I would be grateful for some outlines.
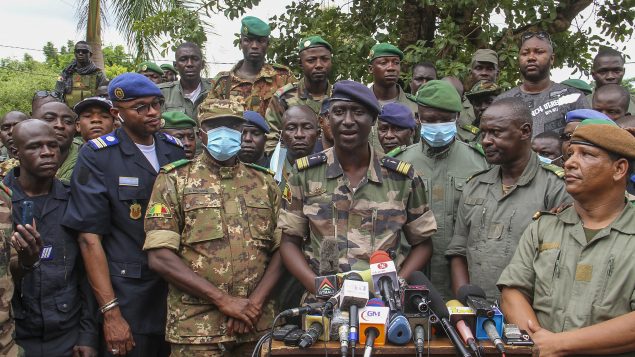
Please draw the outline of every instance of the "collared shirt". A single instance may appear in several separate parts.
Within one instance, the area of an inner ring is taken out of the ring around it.
[[[14,315],[11,306],[11,300],[14,294],[14,283],[11,275],[10,266],[10,261],[13,255],[17,256],[16,250],[12,248],[10,241],[13,230],[12,231],[11,202],[11,190],[0,181],[0,355],[7,356],[19,356],[23,355],[23,350],[16,344],[14,339],[15,329]]]
[[[252,293],[262,278],[272,255],[279,245],[279,235],[274,233],[280,200],[280,193],[271,175],[239,162],[233,167],[222,167],[213,161],[208,153],[202,153],[188,163],[169,171],[163,169],[156,180],[145,219],[145,229],[147,233],[144,250],[167,248],[175,251],[191,270],[231,296],[246,298]],[[168,304],[167,340],[172,343],[193,344],[205,344],[232,341],[251,341],[259,339],[253,334],[227,336],[226,331],[227,316],[223,315],[213,303],[185,293],[176,286],[170,285]],[[264,308],[263,316],[256,325],[257,332],[269,329],[274,318],[273,303],[269,302]]]
[[[165,99],[164,104],[161,109],[162,112],[176,111],[184,113],[194,120],[197,120],[198,111],[198,107],[203,101],[212,86],[212,80],[210,79],[201,78],[201,81],[197,90],[199,90],[199,95],[192,99],[192,94],[195,94],[196,90],[187,96],[183,93],[183,89],[180,81],[175,81],[166,83],[162,83],[158,85]]]
[[[378,100],[381,106],[390,103],[400,103],[406,105],[412,112],[415,117],[419,116],[418,115],[418,105],[407,97],[405,91],[398,85],[396,85],[398,90],[398,96],[392,99],[388,100]],[[379,120],[377,120],[375,124],[372,128],[369,137],[369,141],[374,149],[383,153],[383,149],[379,140],[378,133],[378,124]],[[420,140],[420,125],[418,122],[415,129],[413,132],[413,143],[418,143]],[[374,84],[369,87],[374,94],[373,88]]]
[[[552,171],[541,165],[537,155],[532,152],[530,159],[522,174],[509,192],[504,196],[502,188],[502,174],[500,165],[494,166],[489,170],[471,178],[464,187],[458,208],[456,224],[453,237],[446,251],[446,256],[463,256],[467,258],[470,282],[483,288],[490,300],[496,300],[500,294],[495,285],[502,271],[508,264],[516,248],[521,235],[530,222],[535,212],[548,210],[572,200],[565,189],[564,181]]]
[[[302,237],[305,241],[304,252],[314,272],[319,272],[320,247],[323,239],[336,239],[339,247],[339,267],[342,272],[368,269],[370,255],[377,250],[396,250],[402,231],[410,245],[417,245],[429,239],[436,230],[436,223],[427,203],[425,188],[418,173],[408,175],[396,172],[386,167],[382,160],[385,155],[372,150],[367,173],[356,188],[351,186],[335,154],[334,147],[317,155],[323,162],[300,171],[295,164],[283,193],[283,200],[277,227],[290,236]],[[404,255],[398,255],[397,265],[404,261]],[[397,163],[397,159],[387,158]]]
[[[579,329],[605,321],[635,311],[635,260],[632,255],[635,250],[635,207],[626,203],[622,213],[610,224],[599,231],[591,241],[587,243],[582,222],[574,207],[569,207],[557,215],[546,213],[529,225],[522,237],[513,258],[502,274],[498,282],[499,287],[507,286],[518,289],[529,298],[541,326],[546,329],[555,333]]]
[[[70,147],[68,155],[64,162],[60,166],[56,174],[56,178],[68,185],[70,182],[73,170],[77,161],[78,156],[80,147],[84,144],[82,137],[75,137]]]

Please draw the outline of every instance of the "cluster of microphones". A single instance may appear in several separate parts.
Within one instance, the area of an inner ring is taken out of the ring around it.
[[[445,332],[460,356],[482,356],[482,350],[478,341],[490,340],[501,354],[505,355],[505,346],[503,342],[503,316],[497,307],[487,301],[484,291],[476,285],[465,285],[458,291],[458,299],[446,303],[425,275],[417,270],[404,282],[399,281],[395,265],[389,254],[384,251],[377,251],[370,256],[370,270],[336,274],[322,274],[315,279],[317,297],[327,302],[308,304],[298,308],[283,311],[279,316],[284,317],[304,315],[302,329],[297,326],[286,325],[273,331],[273,338],[284,342],[288,345],[306,349],[319,341],[340,340],[340,356],[354,355],[358,344],[363,346],[363,357],[370,357],[375,347],[387,344],[405,345],[413,341],[417,356],[423,356],[425,340],[429,334],[431,325],[440,326],[439,331]],[[508,340],[527,345],[531,344],[529,337],[518,330],[510,328]]]

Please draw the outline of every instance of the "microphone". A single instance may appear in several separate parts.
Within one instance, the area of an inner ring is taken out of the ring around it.
[[[356,343],[359,339],[358,331],[359,321],[358,308],[366,305],[369,296],[368,283],[363,281],[360,275],[356,273],[349,273],[343,283],[339,295],[340,310],[349,311],[349,342],[354,353]]]
[[[499,352],[504,355],[505,353],[505,348],[501,338],[496,328],[495,323],[491,320],[487,320],[483,323],[483,327],[486,332],[489,339],[496,347]]]
[[[460,356],[467,357],[471,357],[470,352],[466,349],[457,332],[449,321],[449,312],[440,294],[423,273],[419,271],[415,271],[410,275],[408,282],[417,282],[417,285],[424,285],[428,287],[429,291],[429,299],[430,297],[429,307],[432,312],[440,321],[442,327],[452,342]]]
[[[403,311],[405,315],[412,314],[416,314],[427,313],[429,308],[428,299],[429,292],[427,287],[424,285],[412,285],[408,284],[401,289],[402,303]]]
[[[405,345],[411,340],[412,336],[412,330],[409,322],[407,318],[402,313],[398,312],[399,313],[395,313],[390,317],[387,332],[387,340],[393,344],[398,345]]]
[[[472,309],[463,305],[457,300],[452,300],[447,302],[446,307],[447,305],[450,315],[450,322],[453,323],[462,339],[464,343],[468,345],[473,352],[478,355],[479,352],[473,332],[473,327],[475,314]]]
[[[320,312],[320,308],[321,308],[323,304],[321,303],[311,303],[305,305],[301,307],[289,309],[285,310],[280,313],[280,317],[288,317],[299,316],[303,314],[310,313]]]
[[[373,284],[372,276],[369,268],[365,270],[352,271],[341,273],[337,273],[336,275],[338,279],[338,283],[340,287],[342,283],[346,278],[349,274],[357,274],[362,277],[362,281],[368,282],[370,291],[374,291]]]
[[[323,239],[320,247],[319,270],[319,276],[315,277],[314,281],[317,298],[330,298],[336,293],[338,285],[337,283],[338,279],[336,274],[339,269],[338,260],[339,262],[339,252],[336,239]]]
[[[340,353],[343,357],[347,356],[348,350],[348,345],[349,343],[348,338],[349,330],[349,325],[347,323],[340,325],[340,326],[338,330],[340,343]]]
[[[473,309],[473,310],[477,316],[485,317],[490,318],[494,317],[494,306],[486,300],[486,295],[483,289],[476,285],[466,284],[459,288],[457,295],[458,299],[463,305],[468,306]]]
[[[385,345],[386,339],[386,329],[390,312],[390,308],[383,306],[366,306],[359,312],[360,332],[362,332],[360,342],[365,344],[364,357],[371,357],[374,345],[381,346]],[[373,299],[372,303],[376,305],[383,304],[379,299]]]
[[[488,302],[486,294],[483,289],[476,285],[467,284],[461,287],[458,292],[459,301],[471,307],[476,313],[476,337],[479,339],[489,339],[496,347],[501,354],[506,352],[500,336],[502,333],[502,314],[496,306]],[[480,309],[480,315],[479,313],[477,309]]]
[[[424,352],[425,332],[424,326],[420,324],[415,325],[414,338],[413,336],[416,353],[419,357],[423,356]]]
[[[395,291],[398,291],[399,286],[396,269],[394,263],[387,252],[379,250],[373,253],[370,258],[370,269],[373,280],[373,285],[375,288],[376,294],[379,294],[389,307],[391,312],[401,311],[400,301],[395,296]]]
[[[318,339],[324,341],[328,341],[330,332],[329,329],[329,319],[318,315],[305,315],[304,328],[306,332],[301,336],[300,341],[298,345],[301,348],[305,348],[309,347],[315,343]],[[324,324],[322,323],[324,320]]]

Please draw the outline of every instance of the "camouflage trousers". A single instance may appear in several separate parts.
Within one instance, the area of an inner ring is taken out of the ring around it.
[[[254,347],[255,349],[256,342],[250,342],[238,344],[233,343],[211,344],[199,344],[195,345],[191,344],[171,344],[171,357],[251,357]]]

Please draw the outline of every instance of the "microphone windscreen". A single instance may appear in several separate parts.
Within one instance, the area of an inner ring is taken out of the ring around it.
[[[367,306],[385,307],[385,304],[382,299],[378,298],[371,298],[373,299],[369,299],[366,305]]]
[[[321,243],[320,249],[319,270],[319,275],[327,275],[336,274],[339,270],[339,251],[336,239],[328,238],[330,239],[324,239]]]
[[[369,261],[370,264],[376,264],[382,262],[391,261],[390,255],[385,251],[381,250],[378,250],[371,254]]]
[[[412,331],[408,319],[402,314],[394,314],[390,319],[389,325],[386,333],[388,341],[394,344],[401,345],[405,345],[411,340],[412,336]]]
[[[486,294],[482,288],[476,285],[466,284],[459,288],[457,295],[458,300],[464,305],[467,305],[467,296],[476,296],[481,298],[486,299]]]
[[[444,301],[440,294],[425,275],[420,271],[414,271],[409,277],[407,282],[411,285],[423,285],[427,287],[429,291],[429,295],[428,295],[430,302],[429,307],[440,319],[445,318],[449,318],[449,313]]]
[[[350,272],[343,278],[346,280],[360,281],[364,281],[361,275],[356,272]]]

